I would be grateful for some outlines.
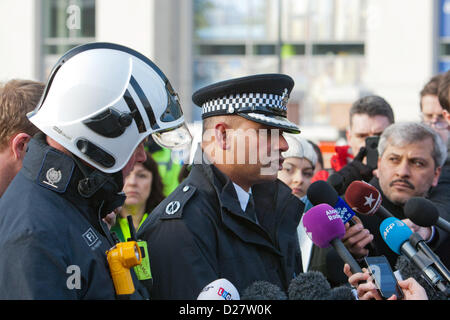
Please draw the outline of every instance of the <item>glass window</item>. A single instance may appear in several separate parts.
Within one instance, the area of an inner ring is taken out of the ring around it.
[[[282,72],[291,76],[296,81],[289,103],[296,106],[299,119],[293,119],[296,123],[327,124],[330,120],[330,110],[351,104],[361,86],[361,80],[365,71],[365,25],[367,18],[367,0],[193,0],[195,20],[193,34],[194,55],[193,84],[194,90],[214,82],[250,74],[263,73]]]
[[[42,0],[43,39],[44,71],[44,76],[47,77],[56,62],[60,56],[72,48],[82,44],[95,41],[95,0]]]
[[[264,39],[276,37],[276,29],[273,33],[273,23],[276,23],[276,0],[194,0],[194,39],[197,40],[239,39],[243,40],[248,39]]]

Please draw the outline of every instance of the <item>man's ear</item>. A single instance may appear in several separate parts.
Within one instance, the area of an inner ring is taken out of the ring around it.
[[[11,143],[11,150],[14,156],[14,159],[19,160],[23,160],[25,156],[27,149],[27,145],[31,138],[31,136],[25,133],[22,132],[17,134],[12,138]]]
[[[434,187],[436,187],[438,183],[441,172],[441,167],[437,167],[435,170],[434,175],[431,186]]]
[[[449,125],[450,125],[450,112],[445,109],[443,109],[443,116]]]
[[[222,122],[220,122],[216,124],[214,128],[215,132],[215,138],[217,145],[223,150],[231,149],[229,131],[229,127],[226,123]]]

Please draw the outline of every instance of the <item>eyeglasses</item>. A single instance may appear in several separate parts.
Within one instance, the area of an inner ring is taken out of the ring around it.
[[[440,130],[448,129],[449,125],[442,115],[428,114],[421,113],[421,122],[425,124]]]

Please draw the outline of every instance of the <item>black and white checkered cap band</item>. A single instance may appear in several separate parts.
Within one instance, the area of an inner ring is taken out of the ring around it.
[[[202,106],[202,116],[207,116],[217,114],[232,114],[239,111],[246,111],[251,112],[265,110],[269,113],[273,113],[285,116],[287,112],[287,95],[281,95],[261,93],[243,93],[241,94],[231,95],[205,102]]]

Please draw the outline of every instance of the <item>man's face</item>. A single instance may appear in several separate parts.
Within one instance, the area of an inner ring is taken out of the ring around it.
[[[431,186],[436,186],[439,178],[440,171],[440,167],[436,168],[435,163],[431,155],[433,148],[433,142],[431,138],[426,138],[425,140],[406,145],[401,147],[388,144],[383,154],[378,161],[378,174],[381,190],[386,195],[389,200],[398,205],[402,205],[413,196],[425,196]]]
[[[426,95],[422,97],[421,102],[422,122],[430,126],[434,131],[440,135],[440,136],[446,145],[449,137],[448,128],[448,124],[446,119],[443,113],[443,110],[440,104],[437,96],[431,95]]]
[[[359,151],[361,147],[365,146],[365,138],[372,136],[377,136],[381,135],[385,128],[387,128],[390,124],[389,119],[385,116],[378,115],[370,117],[366,114],[354,114],[352,118],[352,124],[351,128],[347,132],[347,141],[351,148],[353,155],[356,155]]]
[[[284,159],[280,153],[287,151],[288,147],[287,143],[282,135],[282,131],[250,120],[244,119],[236,130],[236,127],[232,136],[234,153],[234,162],[241,175],[249,180],[257,182],[262,181],[274,181],[277,177],[278,170],[281,170]]]

